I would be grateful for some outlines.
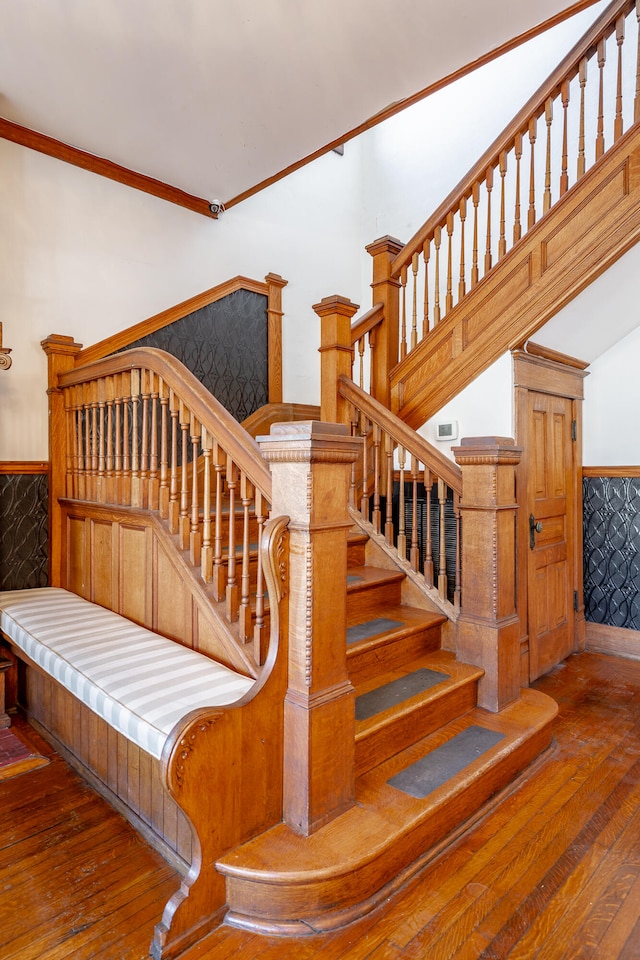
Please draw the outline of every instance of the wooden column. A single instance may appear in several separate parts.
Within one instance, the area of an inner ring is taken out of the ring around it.
[[[344,375],[351,378],[353,357],[351,338],[351,319],[360,307],[342,296],[332,296],[324,299],[312,307],[321,320],[321,345],[319,349],[321,356],[321,421],[348,424],[349,420],[348,403],[338,395],[336,386],[338,377]]]
[[[452,450],[462,470],[461,531],[462,608],[458,624],[456,655],[460,660],[482,667],[486,673],[479,683],[478,705],[495,712],[519,698],[520,678],[519,647],[520,629],[516,600],[516,553],[517,507],[515,495],[515,470],[522,452],[509,437],[465,438]]]
[[[58,387],[58,375],[74,368],[76,356],[82,348],[82,344],[77,343],[70,337],[52,334],[40,343],[48,358],[49,436],[49,471],[48,488],[49,532],[49,586],[61,586],[62,545],[61,515],[58,500],[66,495],[67,445],[68,434],[65,413],[63,392]]]
[[[259,438],[262,453],[270,464],[273,478],[272,516],[290,516],[289,671],[284,717],[283,817],[287,825],[307,836],[352,805],[354,798],[355,699],[346,664],[346,615],[347,531],[352,526],[347,508],[351,469],[360,441],[349,437],[346,426],[313,421],[272,425],[270,436]]]
[[[283,398],[282,349],[282,289],[289,283],[279,275],[270,272],[265,278],[267,287],[268,345],[268,403],[281,403]]]
[[[371,373],[370,394],[390,409],[389,373],[399,360],[399,279],[391,277],[391,266],[394,259],[405,245],[393,237],[385,236],[368,245],[365,250],[373,257],[372,303],[383,303],[384,319],[376,331],[376,344],[374,364]]]

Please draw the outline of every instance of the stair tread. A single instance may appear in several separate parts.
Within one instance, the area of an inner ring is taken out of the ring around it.
[[[348,629],[368,624],[380,620],[393,621],[399,625],[392,628],[381,626],[380,630],[362,639],[348,642],[348,651],[361,650],[366,647],[378,645],[381,641],[388,642],[420,628],[428,628],[435,627],[445,622],[446,618],[442,613],[402,604],[393,606],[385,604],[377,612],[369,613],[363,618],[360,610],[348,618],[347,625]]]
[[[376,712],[365,719],[356,720],[356,738],[364,737],[374,729],[389,722],[395,714],[402,713],[427,702],[437,700],[463,684],[475,682],[482,676],[484,671],[480,668],[457,661],[454,654],[448,651],[438,650],[428,653],[407,663],[403,667],[389,670],[356,686],[356,699],[381,689],[387,685],[403,679],[416,671],[426,669],[442,675],[442,680],[427,689],[404,698],[399,702]]]
[[[384,583],[391,583],[402,582],[405,576],[403,572],[392,569],[361,565],[348,568],[347,583],[347,593],[361,589],[365,589],[373,585],[378,585]]]
[[[520,746],[550,725],[557,712],[557,704],[536,690],[523,689],[519,700],[496,714],[477,708],[412,745],[359,777],[356,782],[355,805],[310,836],[301,836],[284,824],[279,824],[224,856],[219,863],[222,873],[236,877],[260,875],[264,879],[305,882],[309,878],[327,879],[329,875],[352,872],[357,865],[370,862],[401,837],[407,837],[422,820],[446,819],[451,830],[454,825],[444,812],[453,809],[450,805],[468,791],[474,780],[507,758]],[[389,785],[388,780],[474,724],[505,735],[502,740],[424,799],[417,799]]]

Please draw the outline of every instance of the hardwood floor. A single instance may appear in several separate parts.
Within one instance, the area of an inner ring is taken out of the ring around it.
[[[554,745],[479,824],[372,914],[345,930],[296,940],[266,938],[225,927],[185,954],[183,960],[405,960],[416,958],[435,960],[640,960],[640,663],[588,653],[573,657],[534,685],[560,702]],[[33,733],[32,741],[53,758],[48,766],[0,784],[0,958],[6,960],[143,960],[164,903],[177,884],[177,875]]]

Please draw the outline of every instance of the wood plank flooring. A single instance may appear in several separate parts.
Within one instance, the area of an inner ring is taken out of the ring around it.
[[[183,960],[463,960],[640,960],[640,662],[587,653],[573,657],[534,685],[560,702],[554,746],[476,827],[368,917],[342,931],[295,940],[267,938],[224,927],[185,954]],[[53,756],[49,766],[0,784],[0,958],[6,960],[145,960],[154,924],[178,882],[177,875],[32,732],[34,748]]]

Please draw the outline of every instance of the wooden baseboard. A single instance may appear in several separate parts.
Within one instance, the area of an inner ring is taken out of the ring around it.
[[[586,650],[593,652],[640,660],[640,631],[586,622]]]

